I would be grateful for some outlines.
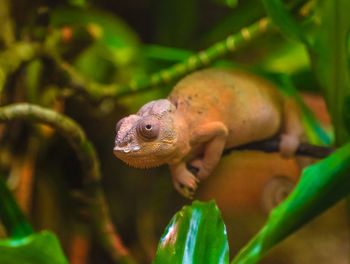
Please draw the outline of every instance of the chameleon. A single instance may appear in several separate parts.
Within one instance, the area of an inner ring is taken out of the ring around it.
[[[266,139],[276,136],[281,138],[279,149],[282,157],[288,158],[293,156],[300,142],[303,132],[299,107],[293,98],[284,96],[272,83],[256,75],[242,70],[213,68],[209,68],[189,74],[177,83],[166,99],[160,99],[149,102],[141,107],[137,113],[123,118],[116,124],[115,146],[113,151],[115,156],[131,166],[138,168],[149,168],[168,163],[174,186],[179,193],[188,198],[192,198],[198,186],[199,182],[210,175],[219,162],[224,149],[230,148],[252,142]],[[195,168],[196,174],[189,168]]]

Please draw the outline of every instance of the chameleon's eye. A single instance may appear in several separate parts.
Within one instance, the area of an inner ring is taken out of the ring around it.
[[[125,117],[123,118],[117,122],[116,127],[116,132],[117,134],[122,124],[125,120]]]
[[[143,139],[147,141],[151,141],[157,138],[159,133],[159,122],[156,118],[152,117],[148,117],[144,118],[138,123],[137,128],[137,132],[139,136]]]

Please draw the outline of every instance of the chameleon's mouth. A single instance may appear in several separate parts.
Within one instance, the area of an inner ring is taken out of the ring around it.
[[[118,152],[127,153],[125,154],[132,152],[134,152],[140,150],[140,146],[136,146],[128,148],[127,147],[123,147],[115,146],[114,148],[114,152]]]

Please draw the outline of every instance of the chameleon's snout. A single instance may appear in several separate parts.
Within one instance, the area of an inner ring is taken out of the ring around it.
[[[114,149],[114,153],[122,152],[123,153],[127,153],[136,151],[140,150],[140,147],[139,146],[131,147],[123,147],[115,146]]]

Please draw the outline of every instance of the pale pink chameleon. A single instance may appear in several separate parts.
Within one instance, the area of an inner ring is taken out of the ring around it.
[[[163,99],[152,101],[144,105],[137,113],[121,119],[116,126],[117,135],[115,141],[114,154],[129,165],[139,168],[148,168],[157,166],[167,163],[170,168],[175,188],[183,195],[188,198],[192,197],[199,181],[209,176],[218,163],[224,149],[273,137],[279,134],[281,138],[280,151],[282,156],[289,157],[293,155],[297,148],[303,131],[298,107],[292,98],[282,96],[278,90],[269,82],[257,76],[243,71],[223,69],[206,69],[191,74],[179,81],[167,99]],[[196,176],[187,169],[187,164],[198,169]]]

